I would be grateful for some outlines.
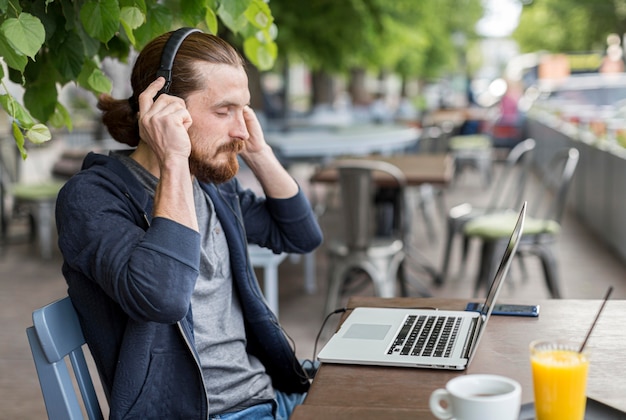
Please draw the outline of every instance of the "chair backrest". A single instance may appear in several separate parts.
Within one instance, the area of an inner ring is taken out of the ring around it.
[[[533,198],[528,201],[532,208],[532,216],[546,220],[552,220],[560,223],[565,210],[567,197],[570,187],[579,159],[579,151],[575,148],[566,148],[562,150],[557,151],[550,161],[548,166],[544,167],[540,176],[540,187],[533,194]]]
[[[103,419],[103,415],[99,404],[82,348],[85,342],[77,315],[69,297],[67,297],[33,311],[33,326],[26,329],[49,419],[84,419],[79,400],[73,384],[72,376],[82,396],[82,405],[89,419]],[[67,357],[71,363],[73,374],[71,375],[66,362]]]
[[[401,222],[398,234],[402,234],[404,230],[404,220],[407,216],[405,195],[406,179],[404,173],[394,165],[383,161],[359,159],[346,159],[335,162],[332,166],[336,167],[339,173],[339,178],[341,202],[342,224],[344,228],[344,237],[345,245],[350,249],[365,249],[371,245],[374,235],[374,197],[377,186],[374,176],[378,176],[384,186],[397,189],[397,204],[400,208]]]
[[[529,138],[521,142],[511,149],[506,158],[503,170],[500,176],[496,177],[496,182],[493,187],[487,207],[488,212],[497,210],[508,209],[515,209],[520,208],[524,199],[526,186],[528,177],[533,159],[533,155],[536,144],[535,139]]]

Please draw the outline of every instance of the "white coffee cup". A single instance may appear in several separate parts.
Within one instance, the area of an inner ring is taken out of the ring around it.
[[[430,395],[430,410],[438,419],[475,420],[518,420],[520,411],[521,397],[521,387],[519,383],[509,378],[497,375],[481,374],[471,374],[457,377],[448,381],[445,389],[437,389]]]

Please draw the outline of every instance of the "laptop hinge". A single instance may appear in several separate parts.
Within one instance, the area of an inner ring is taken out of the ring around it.
[[[466,341],[464,345],[462,353],[462,357],[468,359],[471,352],[473,344],[475,343],[477,334],[479,330],[478,326],[480,321],[482,321],[482,317],[476,317],[472,319],[470,327],[470,332],[467,336]]]

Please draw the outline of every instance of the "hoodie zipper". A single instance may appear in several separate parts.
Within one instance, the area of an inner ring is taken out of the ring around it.
[[[177,321],[177,325],[180,333],[184,340],[188,350],[192,355],[194,359],[197,369],[197,371],[200,376],[201,381],[203,390],[203,395],[205,400],[206,406],[207,420],[208,418],[209,406],[209,402],[207,394],[207,390],[204,381],[201,365],[195,350],[193,346],[189,340],[182,325],[181,321]]]
[[[206,405],[207,420],[209,418],[208,414],[209,402],[207,394],[207,390],[204,381],[201,364],[196,353],[195,349],[189,340],[182,325],[181,321],[177,321],[177,326],[180,333],[186,345],[188,350],[194,359],[197,370],[201,380],[203,390],[203,394]],[[146,230],[150,227],[151,223],[146,212],[142,211],[142,217],[146,224]],[[131,199],[130,195],[126,191],[125,194],[129,199]]]

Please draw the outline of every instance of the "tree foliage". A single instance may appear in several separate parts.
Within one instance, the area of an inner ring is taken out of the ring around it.
[[[382,54],[380,62],[387,63],[390,69],[403,76],[415,76],[423,78],[436,77],[446,70],[458,67],[459,50],[466,48],[468,44],[477,38],[474,27],[483,14],[482,0],[443,0],[416,2],[408,0],[387,3],[389,9],[386,24],[386,38],[382,39],[379,48]],[[465,40],[465,45],[455,45],[454,36],[458,36]]]
[[[38,143],[51,139],[51,135],[47,126],[73,128],[69,111],[59,102],[58,93],[60,88],[71,82],[96,94],[111,91],[111,82],[100,68],[101,61],[108,56],[125,62],[133,48],[140,49],[155,36],[181,26],[198,27],[210,33],[216,33],[224,27],[240,40],[246,57],[261,70],[271,69],[277,56],[276,29],[269,5],[262,0],[190,0],[170,1],[148,0],[0,0],[0,54],[6,67],[0,65],[0,76],[4,93],[0,93],[0,105],[12,118],[12,131],[22,156],[26,158],[25,139]],[[11,81],[23,85],[24,93],[21,101],[10,93],[4,82],[6,75]]]
[[[465,33],[468,39],[473,38],[475,25],[482,15],[482,5],[480,0],[341,0],[311,0],[304,2],[295,2],[291,0],[270,0],[279,30],[277,41],[281,54],[296,56],[313,69],[322,67],[329,71],[344,72],[354,67],[390,70],[419,77],[438,74],[453,61],[456,55],[451,39],[451,34],[458,31]]]
[[[524,6],[518,27],[512,36],[518,43],[522,52],[546,51],[553,52],[575,52],[605,49],[607,36],[612,33],[622,34],[626,33],[626,0],[535,0]]]
[[[311,0],[303,1],[281,0],[123,0],[0,0],[0,54],[6,66],[0,69],[0,77],[24,86],[23,98],[14,98],[6,88],[0,94],[0,104],[12,118],[13,132],[17,144],[25,157],[24,144],[25,138],[38,143],[51,138],[48,126],[72,128],[70,113],[59,101],[58,93],[65,84],[73,83],[96,94],[111,91],[111,82],[101,69],[102,60],[109,57],[126,62],[132,49],[140,49],[155,36],[180,26],[193,26],[224,37],[238,45],[250,61],[261,71],[271,69],[279,56],[296,57],[312,69],[344,74],[356,68],[399,73],[404,76],[418,78],[433,77],[454,65],[459,55],[451,34],[462,33],[467,40],[474,38],[474,26],[482,14],[481,0]]]

